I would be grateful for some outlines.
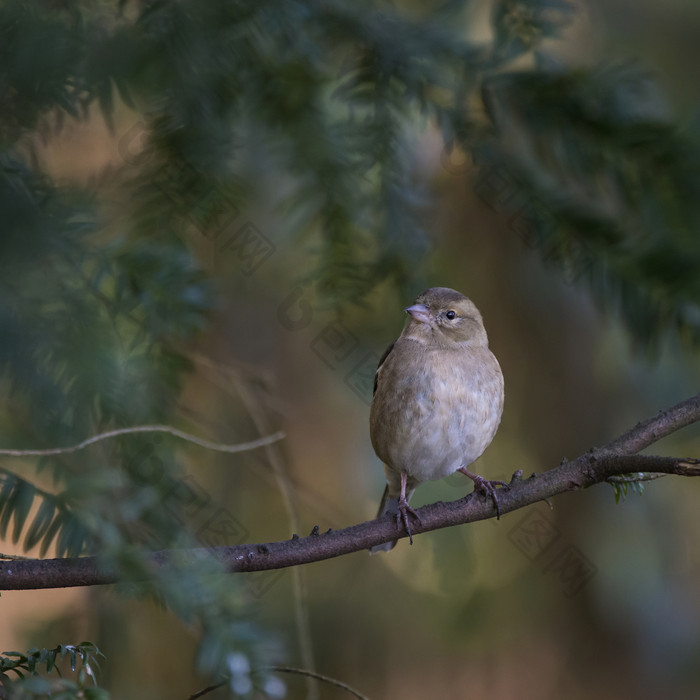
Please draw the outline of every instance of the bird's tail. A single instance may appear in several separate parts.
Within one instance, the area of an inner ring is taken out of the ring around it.
[[[399,497],[395,495],[390,495],[388,484],[384,490],[378,511],[377,518],[380,518],[388,514],[397,515],[399,511],[398,505],[399,503]],[[369,549],[370,554],[375,554],[384,551],[389,551],[396,546],[398,540],[394,540],[374,546]],[[407,494],[407,500],[409,499],[413,492]]]
[[[398,496],[389,496],[389,488],[387,484],[384,490],[378,511],[377,518],[380,518],[390,513],[394,514],[398,514],[398,506],[399,500]],[[398,540],[394,540],[374,546],[369,549],[371,555],[384,551],[389,551],[395,547]]]

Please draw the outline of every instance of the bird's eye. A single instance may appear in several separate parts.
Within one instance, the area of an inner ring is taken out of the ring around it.
[[[456,316],[456,315],[455,311],[451,310],[448,310],[445,315],[448,320],[453,320]]]

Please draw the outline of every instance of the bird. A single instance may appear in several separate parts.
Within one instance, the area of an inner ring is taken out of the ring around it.
[[[456,290],[445,287],[433,287],[420,294],[412,305],[405,309],[409,319],[398,339],[388,347],[379,361],[374,378],[374,391],[370,411],[370,437],[375,453],[383,463],[387,483],[377,517],[393,514],[399,528],[402,524],[413,543],[408,515],[420,522],[418,514],[408,504],[417,486],[423,482],[440,479],[459,471],[474,481],[474,489],[492,498],[500,517],[496,485],[507,486],[504,482],[487,480],[467,468],[483,454],[492,441],[500,423],[504,402],[504,379],[499,363],[490,349],[481,314],[471,300]],[[370,553],[391,550],[397,544],[396,540],[370,547]]]

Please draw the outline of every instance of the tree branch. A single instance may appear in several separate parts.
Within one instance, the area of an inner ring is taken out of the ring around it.
[[[542,474],[523,479],[520,472],[516,472],[509,486],[498,491],[501,514],[507,513],[567,491],[577,490],[605,481],[611,476],[635,472],[672,474],[682,476],[700,476],[700,460],[635,454],[656,441],[692,423],[700,421],[700,394],[691,398],[639,424],[602,448],[595,448],[572,461],[563,461],[561,465]],[[191,565],[214,554],[229,572],[254,572],[294,566],[335,557],[366,549],[397,537],[397,523],[389,516],[339,530],[320,533],[317,526],[308,537],[293,536],[291,540],[258,544],[247,544],[207,549],[165,550],[147,554],[147,560],[154,571]],[[0,590],[36,589],[109,584],[119,580],[118,573],[103,566],[97,557],[0,562]],[[450,503],[439,502],[417,509],[422,522],[413,524],[413,535],[434,530],[490,518],[496,515],[492,500],[473,493]],[[398,537],[406,537],[402,529]]]

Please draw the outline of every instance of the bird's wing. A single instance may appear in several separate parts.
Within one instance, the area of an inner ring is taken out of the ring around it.
[[[374,379],[373,395],[375,394],[377,389],[379,372],[383,364],[391,352],[396,342],[392,342],[387,348],[381,357],[378,364],[377,369],[375,372]]]

